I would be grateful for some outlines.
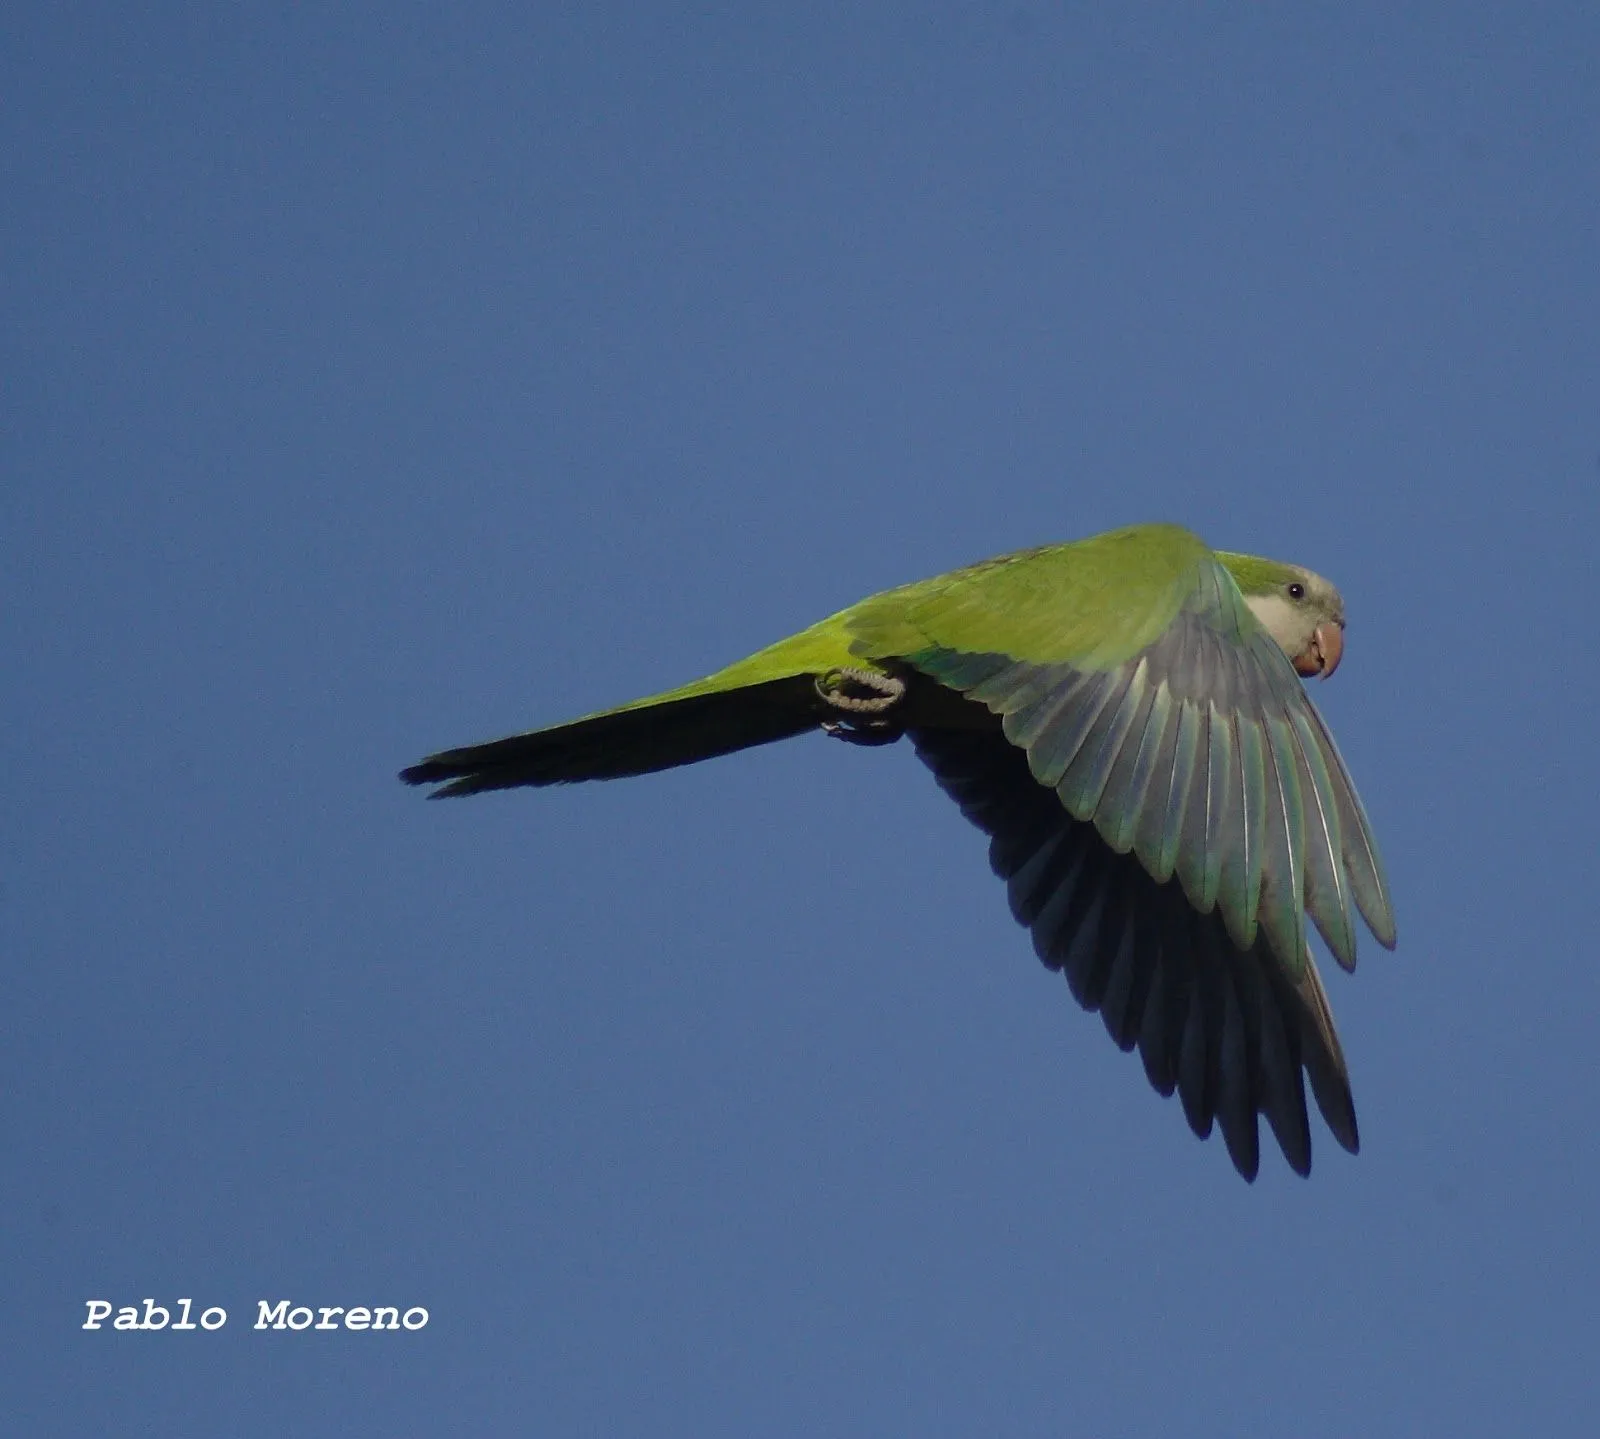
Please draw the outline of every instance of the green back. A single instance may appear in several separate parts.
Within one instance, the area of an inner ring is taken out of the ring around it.
[[[931,646],[968,653],[997,652],[1040,663],[1067,662],[1082,670],[1101,671],[1119,664],[1157,639],[1174,619],[1201,574],[1216,563],[1202,540],[1174,525],[1147,525],[1123,529],[1082,541],[1036,548],[986,561],[936,578],[891,590],[864,601],[844,613],[857,655],[870,658],[909,657]]]

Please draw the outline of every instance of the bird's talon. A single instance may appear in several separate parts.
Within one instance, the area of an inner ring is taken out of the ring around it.
[[[829,736],[868,747],[889,744],[899,739],[903,731],[901,725],[887,716],[905,695],[906,683],[901,677],[881,671],[854,667],[841,667],[817,676],[815,685],[818,695],[840,715],[824,721],[821,727]]]
[[[829,705],[846,712],[862,714],[878,714],[887,711],[905,695],[906,682],[898,676],[882,671],[853,667],[841,667],[817,676],[815,683],[817,692]]]

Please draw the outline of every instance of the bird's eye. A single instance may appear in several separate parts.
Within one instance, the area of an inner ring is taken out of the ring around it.
[[[1293,600],[1298,601],[1303,599],[1305,595],[1305,589],[1303,585],[1297,582],[1288,585],[1287,590],[1289,597]]]

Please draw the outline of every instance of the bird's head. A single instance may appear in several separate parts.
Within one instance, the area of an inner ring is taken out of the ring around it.
[[[1223,553],[1218,556],[1234,579],[1252,613],[1283,650],[1301,676],[1331,676],[1342,657],[1345,611],[1341,595],[1329,581],[1305,568],[1255,557]]]

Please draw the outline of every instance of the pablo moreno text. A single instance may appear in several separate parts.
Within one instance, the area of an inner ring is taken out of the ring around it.
[[[295,1306],[288,1299],[258,1300],[254,1330],[420,1330],[430,1322],[429,1310],[417,1305],[402,1310],[397,1306]],[[117,1306],[105,1299],[87,1299],[84,1330],[101,1330],[110,1319],[110,1329],[126,1331],[218,1331],[228,1323],[227,1309],[212,1305],[195,1314],[191,1298],[179,1298],[170,1308],[146,1297],[140,1305]]]

